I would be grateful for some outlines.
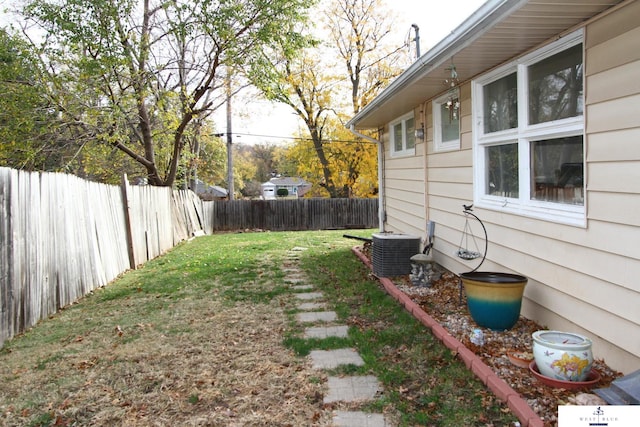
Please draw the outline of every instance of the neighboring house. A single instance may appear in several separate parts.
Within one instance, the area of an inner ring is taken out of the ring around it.
[[[209,201],[216,200],[223,200],[228,198],[228,190],[219,186],[205,184],[202,180],[195,180],[195,188],[192,190],[203,200]]]
[[[489,246],[482,270],[520,273],[529,278],[521,314],[551,329],[581,333],[593,339],[595,356],[606,360],[609,365],[626,373],[640,369],[640,1],[588,0],[579,1],[489,0],[447,37],[423,55],[347,124],[353,130],[378,129],[381,230],[425,236],[426,221],[435,221],[434,257],[439,263],[457,274],[473,269],[479,261],[464,261],[456,256],[464,230],[463,204],[474,204],[474,212],[487,226]]]
[[[269,181],[261,184],[262,190],[262,197],[266,200],[278,198],[278,189],[287,189],[289,198],[297,198],[302,197],[305,193],[311,189],[311,184],[300,178],[284,177],[282,178],[273,178]]]

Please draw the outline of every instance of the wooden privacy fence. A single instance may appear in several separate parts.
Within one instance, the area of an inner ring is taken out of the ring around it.
[[[162,254],[180,242],[196,235],[237,229],[302,230],[374,227],[378,225],[377,199],[319,199],[203,202],[191,191],[179,191],[164,187],[130,186],[125,175],[121,186],[106,185],[87,181],[71,175],[55,173],[31,173],[0,167],[0,348],[6,340],[23,331],[95,289],[105,285],[122,273]]]
[[[193,192],[146,186],[130,186],[124,178],[122,187],[89,182],[71,175],[52,173],[32,173],[0,168],[0,346],[9,338],[23,331],[98,287],[103,286],[128,269],[133,268],[167,251],[181,241],[204,231],[204,214],[201,201]]]
[[[228,231],[242,229],[262,229],[276,231],[290,231],[351,228],[373,228],[378,226],[378,199],[287,199],[283,200],[242,200],[209,202],[205,204],[205,208],[212,221],[213,231]]]

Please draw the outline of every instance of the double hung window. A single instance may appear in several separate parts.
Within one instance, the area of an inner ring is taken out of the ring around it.
[[[412,111],[411,113],[401,117],[390,123],[390,136],[391,156],[397,156],[411,155],[415,154],[415,121],[414,114]]]
[[[582,32],[576,32],[473,82],[475,137],[475,170],[476,176],[475,201],[478,205],[564,223],[584,225],[584,124],[583,55]]]
[[[432,105],[433,109],[434,133],[434,145],[435,151],[443,151],[460,149],[460,108],[459,93],[457,90],[446,94],[447,95],[435,100]]]

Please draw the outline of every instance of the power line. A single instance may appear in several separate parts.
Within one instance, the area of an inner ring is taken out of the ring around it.
[[[243,136],[247,136],[278,139],[283,139],[303,141],[313,141],[313,139],[308,137],[303,137],[281,136],[276,135],[254,134],[244,133],[232,132],[232,135]],[[374,142],[365,140],[358,140],[354,139],[350,140],[330,139],[323,139],[322,142],[325,143],[346,143],[369,144],[375,144]],[[217,133],[212,136],[221,137],[227,135],[227,133]]]

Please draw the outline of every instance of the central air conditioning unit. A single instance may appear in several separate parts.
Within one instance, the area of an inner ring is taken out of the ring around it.
[[[379,277],[391,277],[411,274],[411,257],[420,252],[420,237],[411,235],[387,233],[374,233],[372,237],[373,242],[372,255],[373,274]]]

